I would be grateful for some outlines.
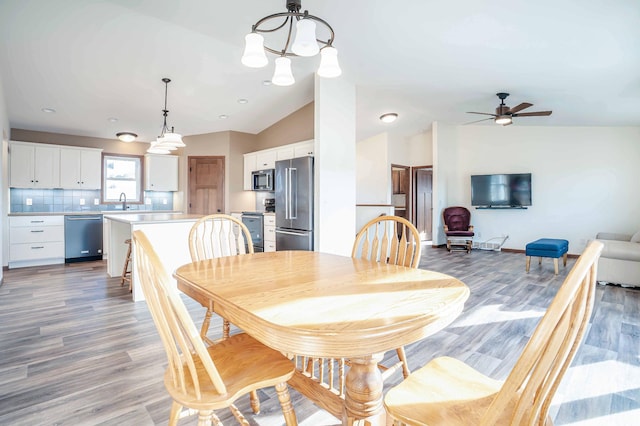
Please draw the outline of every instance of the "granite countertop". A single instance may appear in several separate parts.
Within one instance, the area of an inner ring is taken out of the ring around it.
[[[107,215],[138,214],[158,214],[177,213],[181,213],[178,211],[168,211],[170,210],[162,211],[153,211],[145,210],[135,211],[109,210],[105,210],[103,211],[87,211],[65,212],[21,212],[9,213],[8,216],[53,216],[80,215],[85,215],[100,214]]]
[[[193,222],[202,217],[202,215],[178,213],[157,213],[153,214],[105,214],[104,217],[110,220],[124,223],[135,224],[144,224],[170,222]]]

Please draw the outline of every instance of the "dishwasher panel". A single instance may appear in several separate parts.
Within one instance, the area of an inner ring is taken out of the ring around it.
[[[102,260],[103,238],[103,215],[99,214],[89,214],[85,215],[65,215],[65,263],[98,260]]]

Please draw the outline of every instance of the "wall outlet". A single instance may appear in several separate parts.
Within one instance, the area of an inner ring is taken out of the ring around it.
[[[32,200],[31,198],[27,198],[25,201],[27,206],[31,206],[32,204]]]
[[[145,200],[145,204],[147,205],[151,205],[152,203],[152,202],[151,198],[146,198]]]
[[[81,206],[84,205],[85,205],[85,200],[84,198],[80,198],[79,203]]]
[[[167,200],[166,199],[162,199],[162,204],[165,205],[167,204]]]
[[[99,200],[98,198],[94,198],[94,205],[99,205]]]

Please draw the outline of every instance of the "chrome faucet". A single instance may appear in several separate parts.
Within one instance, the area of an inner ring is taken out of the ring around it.
[[[126,194],[123,192],[120,194],[119,201],[122,201],[122,210],[125,211],[126,209]]]

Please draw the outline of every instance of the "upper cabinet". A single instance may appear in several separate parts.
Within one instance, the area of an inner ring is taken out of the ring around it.
[[[17,188],[56,188],[60,187],[60,148],[56,146],[44,144],[37,144],[11,141],[9,147],[10,171],[9,186]]]
[[[309,140],[281,146],[279,147],[244,154],[244,177],[243,186],[244,190],[252,190],[251,173],[256,170],[271,169],[275,168],[275,162],[288,159],[314,155],[314,140]]]
[[[145,190],[150,191],[163,191],[167,192],[174,191],[178,191],[178,167],[179,157],[174,155],[161,155],[145,154]]]
[[[66,147],[62,147],[60,150],[60,187],[64,189],[101,189],[101,181],[102,161],[102,149]]]
[[[277,152],[274,150],[266,150],[264,151],[258,151],[256,154],[256,164],[257,170],[271,169],[275,169],[275,164],[277,157]]]

